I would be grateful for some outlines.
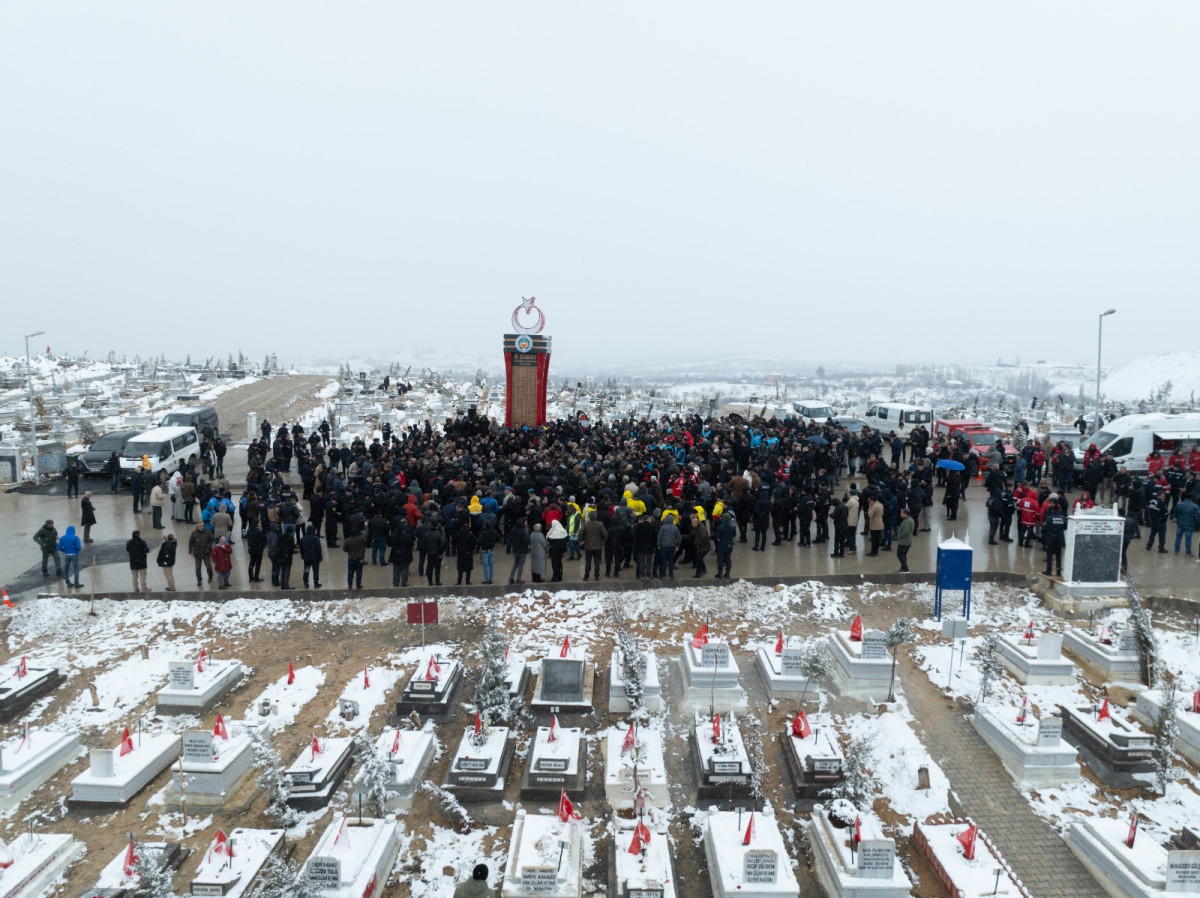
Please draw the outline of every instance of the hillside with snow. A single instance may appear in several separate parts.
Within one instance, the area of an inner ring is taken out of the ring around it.
[[[1127,365],[1106,372],[1102,380],[1102,394],[1110,401],[1134,401],[1155,399],[1163,392],[1162,399],[1179,403],[1194,404],[1195,394],[1200,393],[1200,353],[1192,352],[1146,355]],[[1085,396],[1095,396],[1095,373],[1093,368],[1089,373],[1081,369],[1077,376],[1070,376],[1055,382],[1053,393],[1068,396],[1075,396],[1082,390]]]

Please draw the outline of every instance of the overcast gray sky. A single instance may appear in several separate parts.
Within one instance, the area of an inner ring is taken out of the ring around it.
[[[802,358],[1095,360],[1096,314],[1117,306],[1105,329],[1106,362],[1195,346],[1200,235],[1200,3],[1167,3],[503,3],[38,3],[0,3],[0,287],[7,322],[0,352],[21,351],[20,334],[44,328],[55,350],[203,355],[278,350],[284,359],[356,352],[399,355],[429,341],[496,355],[519,297],[536,294],[560,360],[761,350]]]

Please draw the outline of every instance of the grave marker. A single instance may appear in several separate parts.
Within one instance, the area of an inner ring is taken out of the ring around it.
[[[1194,850],[1168,850],[1166,874],[1166,892],[1200,893],[1200,851]]]
[[[521,879],[524,890],[529,893],[540,894],[551,894],[557,891],[557,868],[552,866],[527,866],[521,868]]]
[[[190,662],[170,661],[168,670],[169,678],[169,687],[175,689],[190,690],[195,688],[193,666]]]
[[[888,656],[885,632],[878,630],[868,630],[864,633],[861,645],[861,660],[886,660]]]
[[[1061,657],[1061,654],[1063,638],[1061,634],[1051,634],[1047,633],[1040,636],[1038,640],[1037,651],[1036,656],[1038,660],[1056,660]]]
[[[310,879],[316,887],[322,890],[338,890],[341,885],[341,868],[340,860],[336,858],[320,856],[313,856],[308,863],[308,874]]]
[[[893,877],[895,858],[895,844],[893,840],[887,839],[878,840],[864,840],[859,843],[857,854],[857,874],[860,878],[869,879],[889,879]]]
[[[778,874],[777,867],[777,856],[775,851],[767,849],[747,850],[744,855],[743,883],[748,884],[776,884]]]
[[[802,649],[798,647],[785,647],[782,652],[780,662],[782,675],[787,676],[801,677],[804,676],[802,666],[804,653]]]
[[[1037,748],[1058,748],[1061,742],[1063,727],[1063,719],[1056,717],[1050,717],[1039,721],[1036,739]]]
[[[710,668],[722,668],[729,665],[730,657],[729,645],[725,643],[707,643],[701,649],[701,667]]]
[[[183,763],[211,764],[213,760],[213,734],[206,730],[201,731],[190,730],[184,732],[182,741],[183,747]]]

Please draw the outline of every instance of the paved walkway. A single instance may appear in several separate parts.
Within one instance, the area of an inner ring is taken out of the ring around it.
[[[957,703],[940,693],[907,657],[901,656],[905,693],[924,743],[949,779],[963,814],[972,817],[1003,854],[1030,893],[1037,898],[1076,898],[1104,895],[1104,891],[1073,854],[1059,834],[1033,812],[996,756],[966,719]]]

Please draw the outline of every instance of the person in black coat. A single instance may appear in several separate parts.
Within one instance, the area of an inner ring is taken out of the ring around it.
[[[320,588],[320,567],[323,556],[320,537],[316,534],[314,525],[308,524],[304,535],[299,542],[299,551],[303,566],[302,578],[305,587],[309,587],[310,581],[309,577],[311,571],[313,588]]]
[[[473,558],[477,545],[477,539],[468,527],[462,527],[455,534],[453,544],[457,565],[457,585],[462,585],[465,576],[466,584],[470,585],[473,568]]]
[[[251,520],[245,538],[249,559],[248,578],[250,582],[261,582],[260,571],[264,553],[267,547],[267,537],[256,520]]]
[[[838,499],[834,498],[831,503],[829,515],[833,523],[834,543],[834,551],[829,557],[839,558],[844,557],[844,548],[847,544],[849,538],[848,509]]]
[[[388,561],[392,566],[392,581],[393,587],[408,586],[409,570],[413,559],[414,533],[404,516],[399,516],[388,537],[389,553]]]
[[[148,591],[147,580],[148,557],[150,548],[140,535],[140,531],[135,530],[126,544],[126,550],[129,560],[134,593]]]
[[[173,572],[176,561],[178,543],[172,533],[165,533],[163,537],[163,541],[159,548],[156,558],[156,565],[162,570],[167,584],[165,588],[166,591],[176,591]]]
[[[90,491],[84,493],[80,503],[81,511],[81,525],[83,532],[83,543],[88,544],[93,542],[90,536],[90,530],[97,522]]]

